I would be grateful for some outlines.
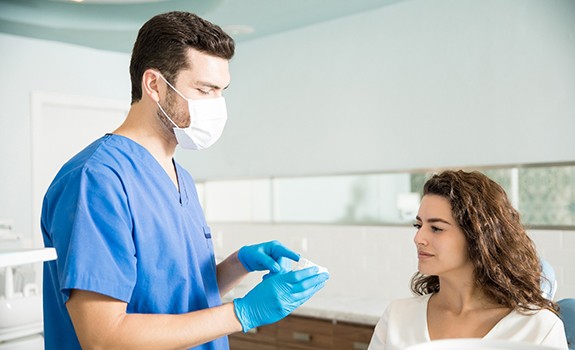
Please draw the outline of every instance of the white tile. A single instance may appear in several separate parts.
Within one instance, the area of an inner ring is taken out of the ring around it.
[[[573,249],[575,249],[575,231],[563,231],[561,235],[562,237],[562,248]]]
[[[305,257],[328,268],[332,276],[326,287],[321,291],[322,295],[337,296],[341,295],[389,300],[412,295],[409,288],[410,279],[417,268],[417,260],[412,240],[414,231],[411,227],[348,226],[330,225],[284,225],[262,224],[231,224],[219,223],[212,226],[215,246],[223,252],[233,252],[245,244],[251,244],[276,239],[297,250],[302,247],[302,240],[306,240],[307,250],[301,253]],[[559,283],[557,297],[575,296],[575,265],[572,258],[575,254],[575,245],[572,240],[575,235],[573,231],[564,232],[548,230],[537,230],[530,233],[539,251],[545,251],[544,256],[555,269]],[[253,277],[248,283],[256,283]]]
[[[547,230],[529,230],[528,234],[534,242],[537,250],[542,257],[546,259],[558,251],[562,250],[562,235],[561,231]]]

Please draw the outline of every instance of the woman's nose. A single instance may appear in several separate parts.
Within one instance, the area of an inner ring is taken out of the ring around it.
[[[413,240],[416,245],[416,246],[421,245],[426,245],[427,243],[426,239],[425,241],[424,232],[423,234],[421,227],[416,233],[414,236]]]

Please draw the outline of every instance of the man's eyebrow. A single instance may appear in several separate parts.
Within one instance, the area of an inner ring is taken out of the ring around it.
[[[207,87],[218,90],[224,90],[228,88],[229,86],[229,84],[223,88],[218,85],[213,84],[208,82],[201,81],[197,81],[196,84],[199,85],[206,87]]]

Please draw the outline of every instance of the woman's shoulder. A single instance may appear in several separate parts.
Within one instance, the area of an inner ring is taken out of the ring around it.
[[[405,312],[410,309],[420,309],[422,308],[427,309],[427,304],[431,294],[426,294],[428,295],[415,296],[393,300],[388,307],[391,311],[395,310],[397,312]]]
[[[561,348],[566,348],[566,341],[564,329],[562,321],[556,314],[549,310],[545,309],[529,312],[523,312],[518,310],[514,310],[510,313],[495,326],[486,338],[499,339],[507,339],[545,345],[555,346]]]
[[[534,311],[528,311],[526,312],[515,309],[508,314],[496,327],[498,331],[506,331],[511,330],[514,332],[524,331],[525,332],[535,332],[544,334],[557,327],[564,328],[561,319],[553,312],[547,309],[542,309]]]
[[[524,312],[517,309],[512,311],[507,318],[514,319],[520,321],[522,320],[526,322],[538,322],[544,324],[554,324],[561,321],[558,315],[547,309],[543,308],[543,309],[532,311],[526,311]]]
[[[424,295],[420,295],[409,297],[404,298],[396,299],[391,302],[391,304],[396,305],[405,305],[420,304],[422,303],[426,305],[429,299],[432,294],[426,294]]]
[[[388,306],[386,311],[378,323],[374,333],[374,339],[370,345],[370,349],[381,349],[390,347],[394,349],[405,348],[405,347],[427,341],[427,320],[426,316],[428,295],[425,295],[393,300]]]

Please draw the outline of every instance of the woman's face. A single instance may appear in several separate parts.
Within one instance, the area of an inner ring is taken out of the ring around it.
[[[414,227],[418,228],[414,238],[418,254],[418,266],[419,272],[425,275],[433,275],[446,277],[452,275],[461,277],[461,273],[468,274],[473,272],[473,266],[469,258],[467,247],[467,243],[463,232],[452,215],[451,206],[448,200],[440,196],[429,194],[423,197],[420,206]]]

